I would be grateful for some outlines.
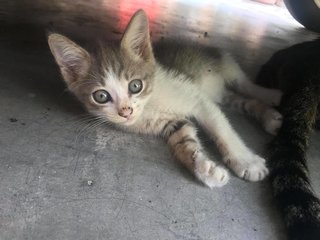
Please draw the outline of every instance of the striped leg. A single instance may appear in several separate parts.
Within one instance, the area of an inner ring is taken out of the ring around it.
[[[227,170],[220,166],[219,166],[208,158],[203,150],[198,138],[196,134],[196,129],[190,121],[186,120],[173,120],[168,122],[163,126],[162,133],[166,139],[176,159],[190,170],[198,179],[211,188],[214,187],[219,187],[224,185],[228,182],[229,176]]]
[[[242,96],[232,92],[227,92],[223,98],[222,104],[230,107],[238,111],[243,112],[253,117],[260,122],[265,130],[272,135],[276,135],[281,126],[282,122],[282,115],[278,111],[266,104],[256,99],[246,98]]]

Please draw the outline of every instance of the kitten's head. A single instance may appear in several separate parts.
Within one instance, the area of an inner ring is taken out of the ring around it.
[[[109,121],[117,124],[130,125],[134,123],[139,117],[143,111],[144,107],[148,100],[152,91],[154,79],[155,63],[150,40],[148,20],[146,14],[142,9],[135,13],[127,27],[121,41],[120,46],[101,46],[96,54],[90,53],[67,38],[58,34],[50,34],[48,38],[49,46],[53,55],[60,68],[63,77],[68,86],[69,90],[82,102],[90,113],[104,118]]]

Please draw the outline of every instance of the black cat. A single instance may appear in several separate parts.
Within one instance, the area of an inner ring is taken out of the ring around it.
[[[281,210],[283,214],[288,232],[288,239],[293,240],[320,240],[320,201],[315,195],[310,183],[306,161],[306,152],[308,145],[310,133],[315,125],[318,129],[320,125],[320,107],[319,103],[320,99],[320,39],[312,41],[301,43],[279,51],[275,53],[267,63],[263,65],[257,77],[257,83],[270,88],[279,88],[284,94],[281,101],[280,110],[284,117],[282,126],[279,131],[277,136],[272,140],[269,150],[270,154],[270,165],[271,173],[270,177],[275,198],[279,204]]]

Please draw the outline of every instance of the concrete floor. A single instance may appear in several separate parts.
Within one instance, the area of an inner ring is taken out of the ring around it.
[[[106,126],[90,127],[83,109],[66,91],[45,40],[45,32],[51,29],[65,34],[87,45],[94,38],[118,39],[131,15],[137,8],[143,8],[149,13],[153,39],[177,37],[190,39],[205,45],[219,46],[234,54],[248,74],[253,78],[263,62],[276,50],[297,42],[314,38],[315,34],[304,29],[291,18],[285,9],[239,0],[217,1],[173,1],[87,0],[74,1],[60,0],[50,1],[42,0],[26,1],[1,1],[0,10],[0,232],[0,240],[27,239],[33,240],[54,239],[163,240],[180,239],[227,240],[268,240],[285,239],[283,223],[274,204],[268,182],[248,183],[233,176],[226,187],[211,190],[198,183],[185,169],[175,162],[163,141],[152,137],[132,135],[117,131]],[[252,119],[226,110],[231,122],[248,144],[259,153],[263,153],[265,145],[271,138]],[[316,173],[320,168],[320,133],[314,133],[308,157],[312,180],[316,191],[320,194],[320,175]],[[214,145],[204,135],[202,138],[211,154],[219,158]]]

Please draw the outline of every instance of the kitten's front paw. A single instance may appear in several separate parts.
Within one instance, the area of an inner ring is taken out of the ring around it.
[[[199,152],[198,152],[196,157],[194,158],[195,160],[195,170],[194,170],[196,177],[206,185],[211,188],[216,187],[220,187],[224,185],[228,182],[229,178],[229,175],[227,170],[220,166],[218,166],[213,162],[209,160]]]
[[[263,122],[263,126],[266,131],[267,132],[273,135],[277,135],[277,134],[279,130],[282,125],[283,116],[276,110],[272,108],[270,108],[264,113],[262,121]]]
[[[249,181],[258,181],[262,180],[267,176],[269,172],[265,164],[265,159],[262,158],[257,155],[251,154],[247,155],[249,156],[245,156],[237,158],[233,158],[227,157],[225,160],[226,164],[230,166],[230,167],[239,177]]]

